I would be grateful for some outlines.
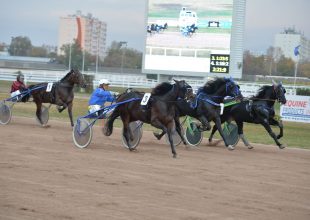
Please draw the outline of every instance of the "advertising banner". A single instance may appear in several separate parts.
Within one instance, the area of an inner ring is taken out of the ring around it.
[[[310,96],[286,96],[287,101],[285,105],[281,105],[280,110],[280,117],[281,115],[282,120],[287,121],[301,122],[310,123]]]

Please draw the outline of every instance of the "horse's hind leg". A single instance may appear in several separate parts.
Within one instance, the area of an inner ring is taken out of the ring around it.
[[[243,132],[243,122],[241,121],[236,121],[238,128],[238,132],[239,136],[242,140],[244,144],[244,145],[248,147],[248,149],[252,149],[253,147],[248,141],[244,135]]]
[[[228,145],[226,139],[224,135],[224,133],[221,126],[221,121],[220,117],[216,117],[215,122],[217,128],[224,142],[226,147],[230,150],[234,150],[234,147],[232,145]]]
[[[108,117],[102,131],[105,136],[110,136],[112,134],[113,130],[113,124],[115,120],[119,115],[119,113],[118,109],[115,109],[112,114]]]
[[[42,126],[43,124],[41,117],[41,113],[42,103],[38,102],[36,102],[37,109],[36,110],[36,116],[39,121]]]
[[[185,141],[183,133],[181,124],[178,116],[174,121],[175,121],[176,130],[179,135],[180,136],[182,141],[184,144],[185,145],[187,145],[187,142]]]
[[[125,140],[130,151],[132,150],[131,148],[130,137],[131,139],[130,134],[129,121],[129,117],[121,115],[121,117],[123,124],[123,135],[125,138]]]

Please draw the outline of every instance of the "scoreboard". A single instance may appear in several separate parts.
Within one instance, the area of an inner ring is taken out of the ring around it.
[[[244,17],[245,15],[245,0],[198,0],[194,1],[190,0],[148,0],[147,6],[145,48],[143,56],[143,72],[147,73],[169,75],[198,76],[202,77],[213,76],[231,76],[235,78],[242,78]]]

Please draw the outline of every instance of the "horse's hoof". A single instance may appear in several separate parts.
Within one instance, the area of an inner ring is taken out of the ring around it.
[[[110,132],[105,126],[104,128],[103,126],[102,131],[105,136],[109,136],[113,133],[111,132]]]
[[[173,154],[173,158],[177,159],[175,158],[177,158],[177,154]]]
[[[234,150],[236,148],[234,146],[230,145],[226,147],[229,149],[227,150]]]
[[[160,139],[160,134],[153,132],[153,134],[159,141]]]
[[[252,149],[255,148],[251,145],[248,145],[247,147],[248,149]]]
[[[287,146],[283,144],[282,144],[278,146],[280,150],[281,149],[283,149]]]

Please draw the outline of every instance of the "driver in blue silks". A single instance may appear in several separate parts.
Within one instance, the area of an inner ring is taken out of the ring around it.
[[[110,83],[107,79],[101,79],[100,81],[99,79],[99,84],[98,88],[94,90],[91,96],[89,101],[89,105],[88,109],[89,113],[92,113],[97,111],[104,107],[105,102],[111,102],[115,101],[116,96],[120,93],[116,92],[109,91],[109,87]]]

